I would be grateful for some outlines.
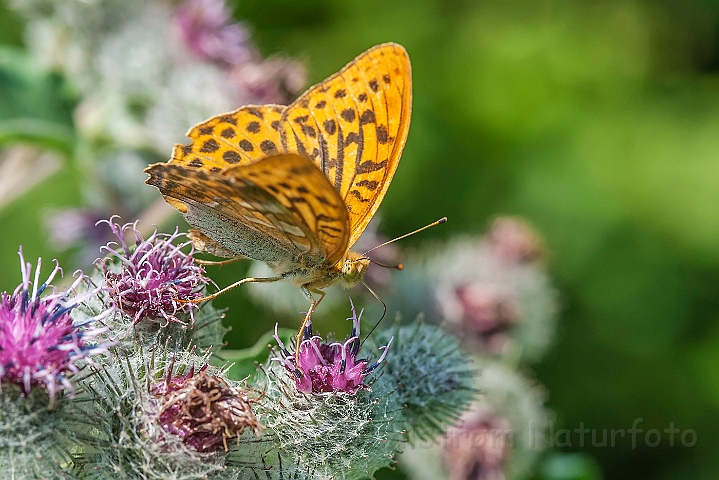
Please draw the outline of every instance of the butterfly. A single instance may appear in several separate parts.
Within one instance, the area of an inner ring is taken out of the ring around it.
[[[331,77],[312,87],[289,106],[272,105],[248,106],[212,118],[191,128],[187,134],[193,143],[175,146],[170,162],[150,165],[145,171],[150,176],[145,182],[158,188],[167,202],[181,212],[193,228],[189,235],[196,249],[221,257],[233,259],[246,258],[263,261],[273,269],[275,276],[264,278],[245,278],[207,298],[211,298],[242,283],[287,280],[299,286],[311,304],[303,325],[324,295],[323,289],[338,282],[348,288],[360,283],[370,261],[368,257],[350,250],[372,219],[387,191],[399,162],[409,128],[411,109],[411,68],[407,52],[399,44],[387,43],[369,49]]]

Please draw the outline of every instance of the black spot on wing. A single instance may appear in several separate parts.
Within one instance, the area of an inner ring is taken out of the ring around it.
[[[348,122],[352,122],[355,120],[356,116],[354,109],[350,108],[346,108],[348,109],[343,110],[340,115],[344,120]]]
[[[378,187],[378,181],[362,180],[356,183],[357,186],[361,186],[373,191]]]
[[[245,107],[245,110],[249,113],[261,119],[263,119],[263,113],[258,109],[254,107]]]
[[[230,139],[235,137],[235,130],[229,127],[222,130],[221,135],[224,138]]]
[[[360,174],[373,172],[381,170],[387,166],[387,160],[383,160],[382,162],[374,162],[370,160],[363,162],[359,165],[356,174]]]
[[[261,150],[266,154],[270,155],[271,154],[277,153],[277,148],[273,141],[267,140],[263,140],[261,144],[260,145]]]
[[[377,132],[376,137],[377,135],[377,139],[380,144],[385,144],[389,141],[389,136],[387,128],[385,125],[379,125],[376,130]]]
[[[371,110],[365,110],[362,114],[360,119],[360,123],[362,124],[373,123],[375,122],[375,115],[373,111]]]
[[[330,135],[334,135],[337,131],[337,127],[336,123],[334,119],[327,119],[323,124],[323,126],[326,132]]]
[[[309,137],[315,138],[316,136],[316,130],[312,126],[305,124],[301,124],[301,129],[304,134]]]
[[[219,149],[219,145],[218,144],[214,139],[210,139],[205,142],[204,143],[200,150],[200,152],[205,153],[211,153]]]
[[[243,139],[239,144],[240,148],[244,151],[248,152],[252,152],[254,149],[252,143],[245,139]]]
[[[224,115],[219,118],[220,122],[228,123],[232,125],[237,125],[237,120],[234,116],[230,115]]]
[[[363,197],[359,191],[355,189],[350,191],[349,194],[353,196],[363,203],[368,203],[370,200]]]
[[[259,132],[261,127],[260,126],[259,122],[255,121],[251,122],[246,125],[246,130],[251,133],[255,133],[255,134]]]
[[[236,152],[232,150],[230,150],[223,153],[223,160],[228,163],[232,164],[236,164],[240,162],[241,160],[241,156]]]
[[[344,143],[345,147],[346,146],[352,143],[359,144],[360,140],[360,135],[356,132],[352,132],[348,133]]]

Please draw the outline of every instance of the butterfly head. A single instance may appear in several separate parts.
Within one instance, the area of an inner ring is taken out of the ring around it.
[[[360,254],[353,252],[349,252],[342,262],[340,278],[341,284],[343,288],[348,289],[360,283],[370,263],[370,259]]]

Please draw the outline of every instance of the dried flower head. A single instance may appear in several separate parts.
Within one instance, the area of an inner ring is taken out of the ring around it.
[[[177,230],[171,235],[155,232],[145,240],[137,228],[137,222],[123,225],[114,222],[115,215],[108,220],[102,221],[108,224],[122,247],[120,252],[112,247],[117,243],[112,242],[101,248],[111,254],[111,258],[105,258],[102,264],[102,269],[110,296],[121,311],[132,317],[133,326],[145,318],[164,323],[188,323],[177,315],[188,312],[190,323],[194,322],[193,310],[200,307],[192,303],[186,302],[203,297],[202,290],[210,281],[204,274],[204,269],[194,263],[193,250],[188,255],[180,250],[190,242],[181,243],[175,246],[174,241],[181,236]],[[129,247],[125,240],[126,231],[131,232],[135,239],[135,247]]]
[[[95,317],[88,318],[79,324],[72,321],[71,311],[80,304],[99,292],[101,287],[94,287],[79,295],[73,294],[87,278],[81,273],[68,290],[42,295],[56,275],[63,272],[57,263],[45,283],[38,284],[42,259],[38,259],[33,282],[30,280],[32,264],[26,262],[20,249],[22,282],[11,295],[5,292],[0,295],[0,385],[5,382],[20,385],[25,395],[29,394],[32,387],[40,385],[46,389],[52,402],[57,391],[63,389],[75,391],[68,377],[78,372],[83,361],[90,362],[89,356],[107,352],[108,345],[96,345],[93,340],[107,328],[91,326],[95,321],[110,314],[113,309],[107,309]]]
[[[231,387],[221,378],[207,374],[205,366],[196,373],[193,366],[186,375],[173,375],[170,367],[165,382],[155,386],[152,393],[161,400],[158,421],[166,431],[179,437],[187,445],[199,452],[227,451],[229,439],[239,439],[246,428],[250,428],[257,437],[261,434],[262,427],[252,411],[252,405],[257,399],[250,396],[248,391],[237,387]]]
[[[375,369],[383,361],[392,342],[392,338],[388,341],[387,345],[379,348],[384,350],[379,359],[370,365],[368,359],[358,359],[360,344],[360,322],[363,309],[358,316],[350,299],[352,307],[352,317],[346,318],[354,323],[350,336],[342,343],[325,341],[319,336],[313,335],[311,320],[308,324],[297,355],[289,351],[282,342],[276,332],[274,337],[278,343],[284,357],[282,361],[286,369],[294,375],[297,390],[304,393],[342,392],[353,394],[359,389],[368,388],[363,382],[364,378]]]

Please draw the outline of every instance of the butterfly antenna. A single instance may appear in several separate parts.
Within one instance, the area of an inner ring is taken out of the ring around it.
[[[383,306],[383,313],[381,317],[378,321],[373,327],[370,331],[368,335],[366,335],[364,340],[360,344],[360,348],[364,343],[371,335],[384,318],[386,316],[387,308],[386,304],[382,301],[376,293],[363,281],[361,282],[364,286]]]
[[[447,217],[442,217],[442,218],[430,224],[411,232],[381,244],[372,248],[362,255],[365,256],[372,251],[384,246],[405,238],[412,235],[420,232],[434,226],[445,223],[447,221]]]
[[[403,270],[404,267],[402,263],[400,263],[396,265],[388,265],[372,259],[368,257],[363,257],[370,261],[370,262],[382,267],[388,268],[392,269]]]

